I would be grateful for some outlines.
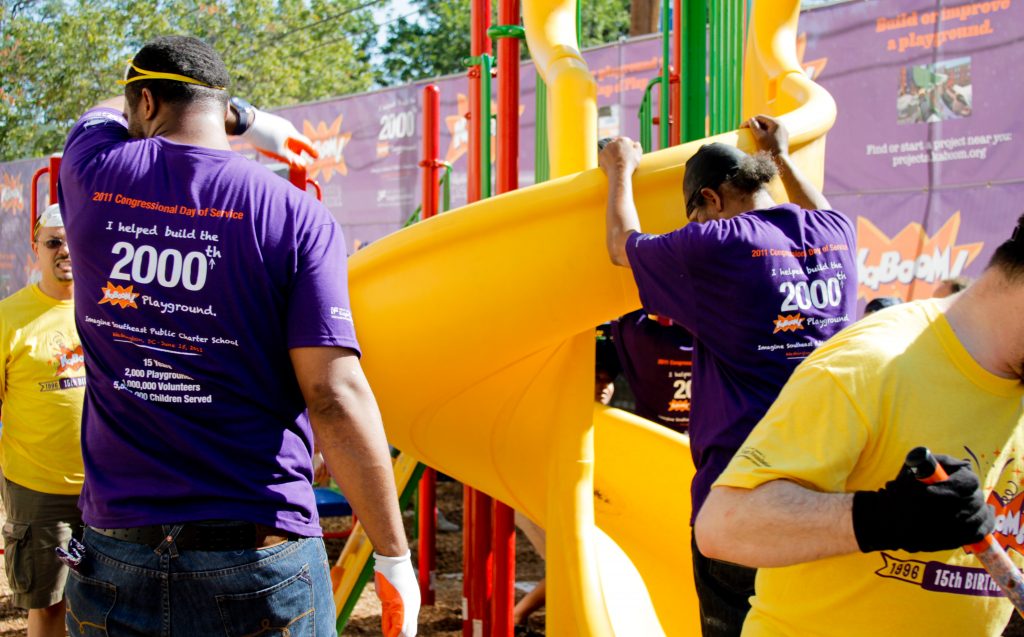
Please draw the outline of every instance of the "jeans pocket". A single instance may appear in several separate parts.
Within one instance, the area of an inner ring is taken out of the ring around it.
[[[26,593],[32,588],[32,570],[31,557],[28,545],[31,539],[29,535],[30,523],[16,522],[8,520],[3,524],[2,533],[4,541],[5,570],[12,593],[21,594]]]
[[[84,576],[72,570],[69,574],[68,584],[65,593],[67,605],[66,624],[71,637],[84,637],[98,635],[107,635],[107,620],[115,604],[117,595],[117,587],[112,584]]]
[[[296,574],[268,588],[250,592],[217,595],[216,599],[225,633],[229,637],[297,637],[315,634],[315,616],[312,579],[307,564]]]

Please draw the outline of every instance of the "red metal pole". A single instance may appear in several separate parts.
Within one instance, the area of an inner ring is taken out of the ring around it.
[[[518,188],[519,128],[519,89],[520,43],[517,37],[503,37],[498,40],[497,171],[496,179],[497,193],[501,194]],[[492,540],[494,565],[493,582],[493,599],[491,607],[491,630],[489,634],[495,637],[511,637],[513,633],[513,618],[515,574],[515,537],[514,512],[509,506],[495,500],[493,510],[493,535]],[[520,9],[519,0],[499,0],[499,25],[520,25]]]
[[[304,166],[293,165],[289,165],[289,181],[297,188],[302,191],[306,191],[307,179],[307,172]]]
[[[315,191],[315,195],[318,201],[323,201],[323,194],[322,189],[319,183],[315,180],[311,179],[307,179],[306,182],[307,185],[312,185]]]
[[[423,88],[423,159],[420,165],[423,169],[422,174],[422,218],[426,219],[437,214],[440,191],[438,172],[440,159],[438,154],[440,146],[440,91],[436,85],[430,84]]]
[[[436,489],[437,476],[435,470],[431,468],[424,469],[419,485],[418,566],[418,578],[422,605],[431,606],[435,605],[435,583],[437,566],[436,551],[436,532],[437,522]]]
[[[470,559],[464,563],[464,590],[467,612],[464,616],[463,633],[464,637],[482,637],[489,634],[489,613],[491,594],[491,500],[489,496],[474,490],[468,498],[471,502],[469,521],[465,526],[464,543],[468,544]],[[481,196],[481,145],[479,119],[481,115],[481,75],[479,66],[475,66],[469,70],[469,146],[467,176],[467,202],[471,203],[479,200]],[[491,7],[490,0],[471,0],[471,57],[492,53],[490,40],[487,34],[490,23]]]
[[[436,502],[436,471],[428,467],[424,472],[419,485],[418,576],[422,605],[435,605],[436,551],[437,513]],[[423,92],[423,159],[420,164],[422,168],[422,218],[427,219],[438,213],[439,189],[438,168],[440,164],[438,154],[440,146],[440,93],[437,85],[426,85]]]
[[[37,222],[39,212],[38,209],[38,185],[39,179],[51,170],[47,165],[38,169],[33,175],[31,180],[30,195],[30,223],[29,227],[30,239],[30,243],[34,242],[34,229]]]
[[[661,88],[670,91],[670,107],[671,116],[669,144],[673,145],[682,143],[681,96],[679,85],[681,81],[682,57],[682,36],[682,0],[673,0],[673,22],[671,35],[674,46],[673,53],[672,70],[670,70],[670,86]]]
[[[469,602],[472,586],[470,581],[473,573],[472,567],[474,554],[473,547],[473,536],[474,518],[473,504],[475,490],[468,486],[464,486],[463,491],[463,591],[462,604],[463,637],[473,637],[472,624],[469,611]]]
[[[52,154],[49,159],[49,204],[53,204],[58,203],[58,184],[61,160],[62,154]]]

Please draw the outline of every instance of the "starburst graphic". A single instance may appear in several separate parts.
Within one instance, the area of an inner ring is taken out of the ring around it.
[[[21,178],[7,173],[2,173],[0,176],[0,210],[4,210],[8,211],[12,214],[17,214],[25,210],[25,203]]]
[[[469,122],[466,117],[469,111],[468,98],[460,92],[457,96],[457,111],[455,115],[446,116],[445,120],[451,139],[445,159],[449,163],[453,163],[468,151],[469,135],[468,128]]]
[[[777,315],[777,318],[774,322],[775,329],[774,329],[773,333],[795,331],[804,329],[804,319],[801,314],[788,315]]]
[[[341,126],[344,115],[340,113],[335,120],[329,126],[323,121],[318,122],[315,127],[306,119],[303,123],[303,133],[312,141],[314,148],[319,152],[319,157],[308,168],[309,178],[314,179],[321,173],[325,182],[329,182],[335,172],[343,176],[348,175],[348,169],[344,156],[344,150],[352,136],[351,132],[341,133]]]
[[[997,520],[1003,520],[1003,524],[998,524],[993,536],[1004,549],[1012,550],[1019,554],[1024,555],[1024,528],[1022,528],[1022,509],[1024,509],[1024,492],[1020,492],[1005,498],[998,495],[993,491],[988,495],[987,503],[993,508]]]
[[[669,412],[689,412],[691,407],[690,400],[684,400],[672,399],[669,404]]]
[[[126,287],[115,285],[108,281],[106,287],[102,288],[103,297],[97,304],[108,303],[123,308],[138,308],[134,300],[141,294],[133,292],[133,284]]]
[[[467,117],[469,110],[469,102],[466,95],[459,93],[456,99],[456,114],[444,117],[451,140],[446,153],[445,161],[452,164],[468,152],[469,146],[469,128],[471,121]],[[492,162],[496,157],[496,148],[493,142],[496,135],[496,127],[494,119],[492,119],[491,130],[491,156]],[[496,104],[493,100],[491,104],[491,113],[496,112]],[[519,109],[520,116],[525,112],[525,106],[520,104]]]
[[[75,349],[71,349],[65,346],[61,346],[59,352],[54,356],[56,371],[55,375],[59,375],[69,371],[76,371],[82,368],[85,362],[83,348],[79,344]]]
[[[829,59],[826,57],[805,61],[804,56],[806,51],[807,37],[807,33],[800,33],[797,39],[797,56],[801,67],[810,79],[815,80],[823,73]]]
[[[881,296],[895,296],[905,299],[929,298],[942,280],[960,276],[985,247],[983,242],[958,245],[957,240],[962,216],[958,210],[930,238],[920,223],[912,222],[890,238],[869,220],[863,217],[858,217],[858,251],[859,297],[869,299]]]

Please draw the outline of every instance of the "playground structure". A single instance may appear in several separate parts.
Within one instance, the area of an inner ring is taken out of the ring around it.
[[[466,635],[510,635],[514,541],[510,508],[522,511],[548,530],[548,630],[553,635],[698,635],[699,630],[689,551],[689,486],[693,470],[686,438],[640,418],[592,403],[593,326],[640,307],[630,272],[610,265],[604,246],[604,178],[596,168],[596,101],[594,82],[577,48],[577,4],[571,0],[524,0],[522,17],[531,54],[546,85],[549,159],[537,173],[555,180],[517,191],[517,94],[519,37],[517,1],[502,0],[498,28],[474,21],[471,96],[470,205],[437,217],[439,172],[451,168],[437,159],[436,128],[425,147],[423,222],[373,243],[350,260],[350,288],[364,353],[363,364],[380,403],[390,442],[403,451],[394,466],[402,501],[409,502],[426,464],[477,489],[466,497],[469,522]],[[796,56],[797,0],[754,3],[745,47],[742,104],[712,91],[711,131],[726,130],[727,112],[777,115],[789,129],[793,157],[819,186],[823,178],[824,138],[836,115],[832,97],[802,74]],[[699,130],[681,90],[663,91],[660,98],[660,150],[645,157],[635,177],[636,202],[645,231],[665,232],[685,223],[681,187],[684,162],[705,142],[718,141],[753,150],[750,135],[737,130],[671,147]],[[334,572],[336,602],[342,626],[368,576],[369,543],[357,523]],[[491,61],[488,34],[499,39],[497,198],[490,193],[490,112]],[[32,228],[36,212],[36,181],[49,171],[51,200],[55,200],[58,156],[33,177]],[[680,88],[693,79],[665,66],[657,84]],[[296,187],[321,189],[300,170],[288,175]],[[433,511],[429,468],[420,510]],[[430,514],[421,516],[421,546],[431,542]],[[421,584],[430,591],[429,555],[421,565]],[[436,94],[428,92],[427,117],[436,117]],[[681,43],[676,47],[676,70],[690,51]],[[490,16],[488,3],[475,0],[474,13]],[[728,60],[711,64],[724,74]],[[683,12],[676,6],[676,33]],[[497,500],[491,526],[491,495]]]
[[[556,635],[699,635],[689,551],[689,483],[693,471],[685,438],[624,412],[592,405],[593,326],[640,307],[630,272],[610,265],[604,246],[604,178],[596,168],[596,103],[594,82],[577,50],[575,1],[525,0],[522,13],[529,50],[547,87],[551,182],[512,192],[515,181],[502,183],[499,141],[499,196],[424,221],[376,242],[350,260],[350,290],[364,350],[363,364],[381,406],[390,441],[408,456],[444,472],[537,520],[548,532],[548,631]],[[754,3],[745,47],[741,115],[766,113],[779,117],[789,129],[792,154],[806,174],[820,185],[823,177],[824,137],[836,117],[834,100],[802,73],[796,55],[797,0]],[[750,134],[734,130],[646,155],[633,181],[644,230],[663,233],[684,223],[681,185],[684,162],[705,142],[718,141],[753,150]],[[356,532],[342,556],[337,601],[341,611],[363,564],[355,553],[369,550]],[[507,634],[501,601],[494,613],[468,611],[467,634]],[[483,132],[471,146],[471,158],[489,157],[489,114],[470,122]],[[490,52],[479,48],[475,30],[472,63],[481,67],[476,79],[490,77]],[[470,201],[487,196],[491,177],[470,174]],[[408,492],[415,462],[401,459],[396,467],[401,492]],[[473,495],[474,517],[490,520],[487,498]],[[496,536],[499,543],[507,537],[499,513]],[[478,94],[489,104],[489,82],[482,82]],[[505,595],[495,581],[494,598]],[[485,616],[498,619],[485,629]]]

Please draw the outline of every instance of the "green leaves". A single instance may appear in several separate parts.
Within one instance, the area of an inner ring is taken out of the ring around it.
[[[0,1],[0,161],[37,156],[59,151],[69,128],[87,108],[122,91],[115,81],[123,75],[126,62],[148,40],[159,35],[178,33],[193,35],[211,43],[222,55],[234,82],[231,90],[262,108],[274,108],[369,89],[372,82],[369,56],[375,30],[368,0],[138,0]]]
[[[466,71],[462,61],[470,55],[470,0],[413,0],[414,14],[396,19],[387,27],[387,39],[380,51],[382,62],[376,70],[376,80],[383,85],[392,85]],[[615,41],[628,34],[630,23],[629,0],[583,0],[582,44],[584,48]],[[492,0],[492,24],[497,24],[497,0]],[[522,46],[523,58],[528,57],[526,46]]]

